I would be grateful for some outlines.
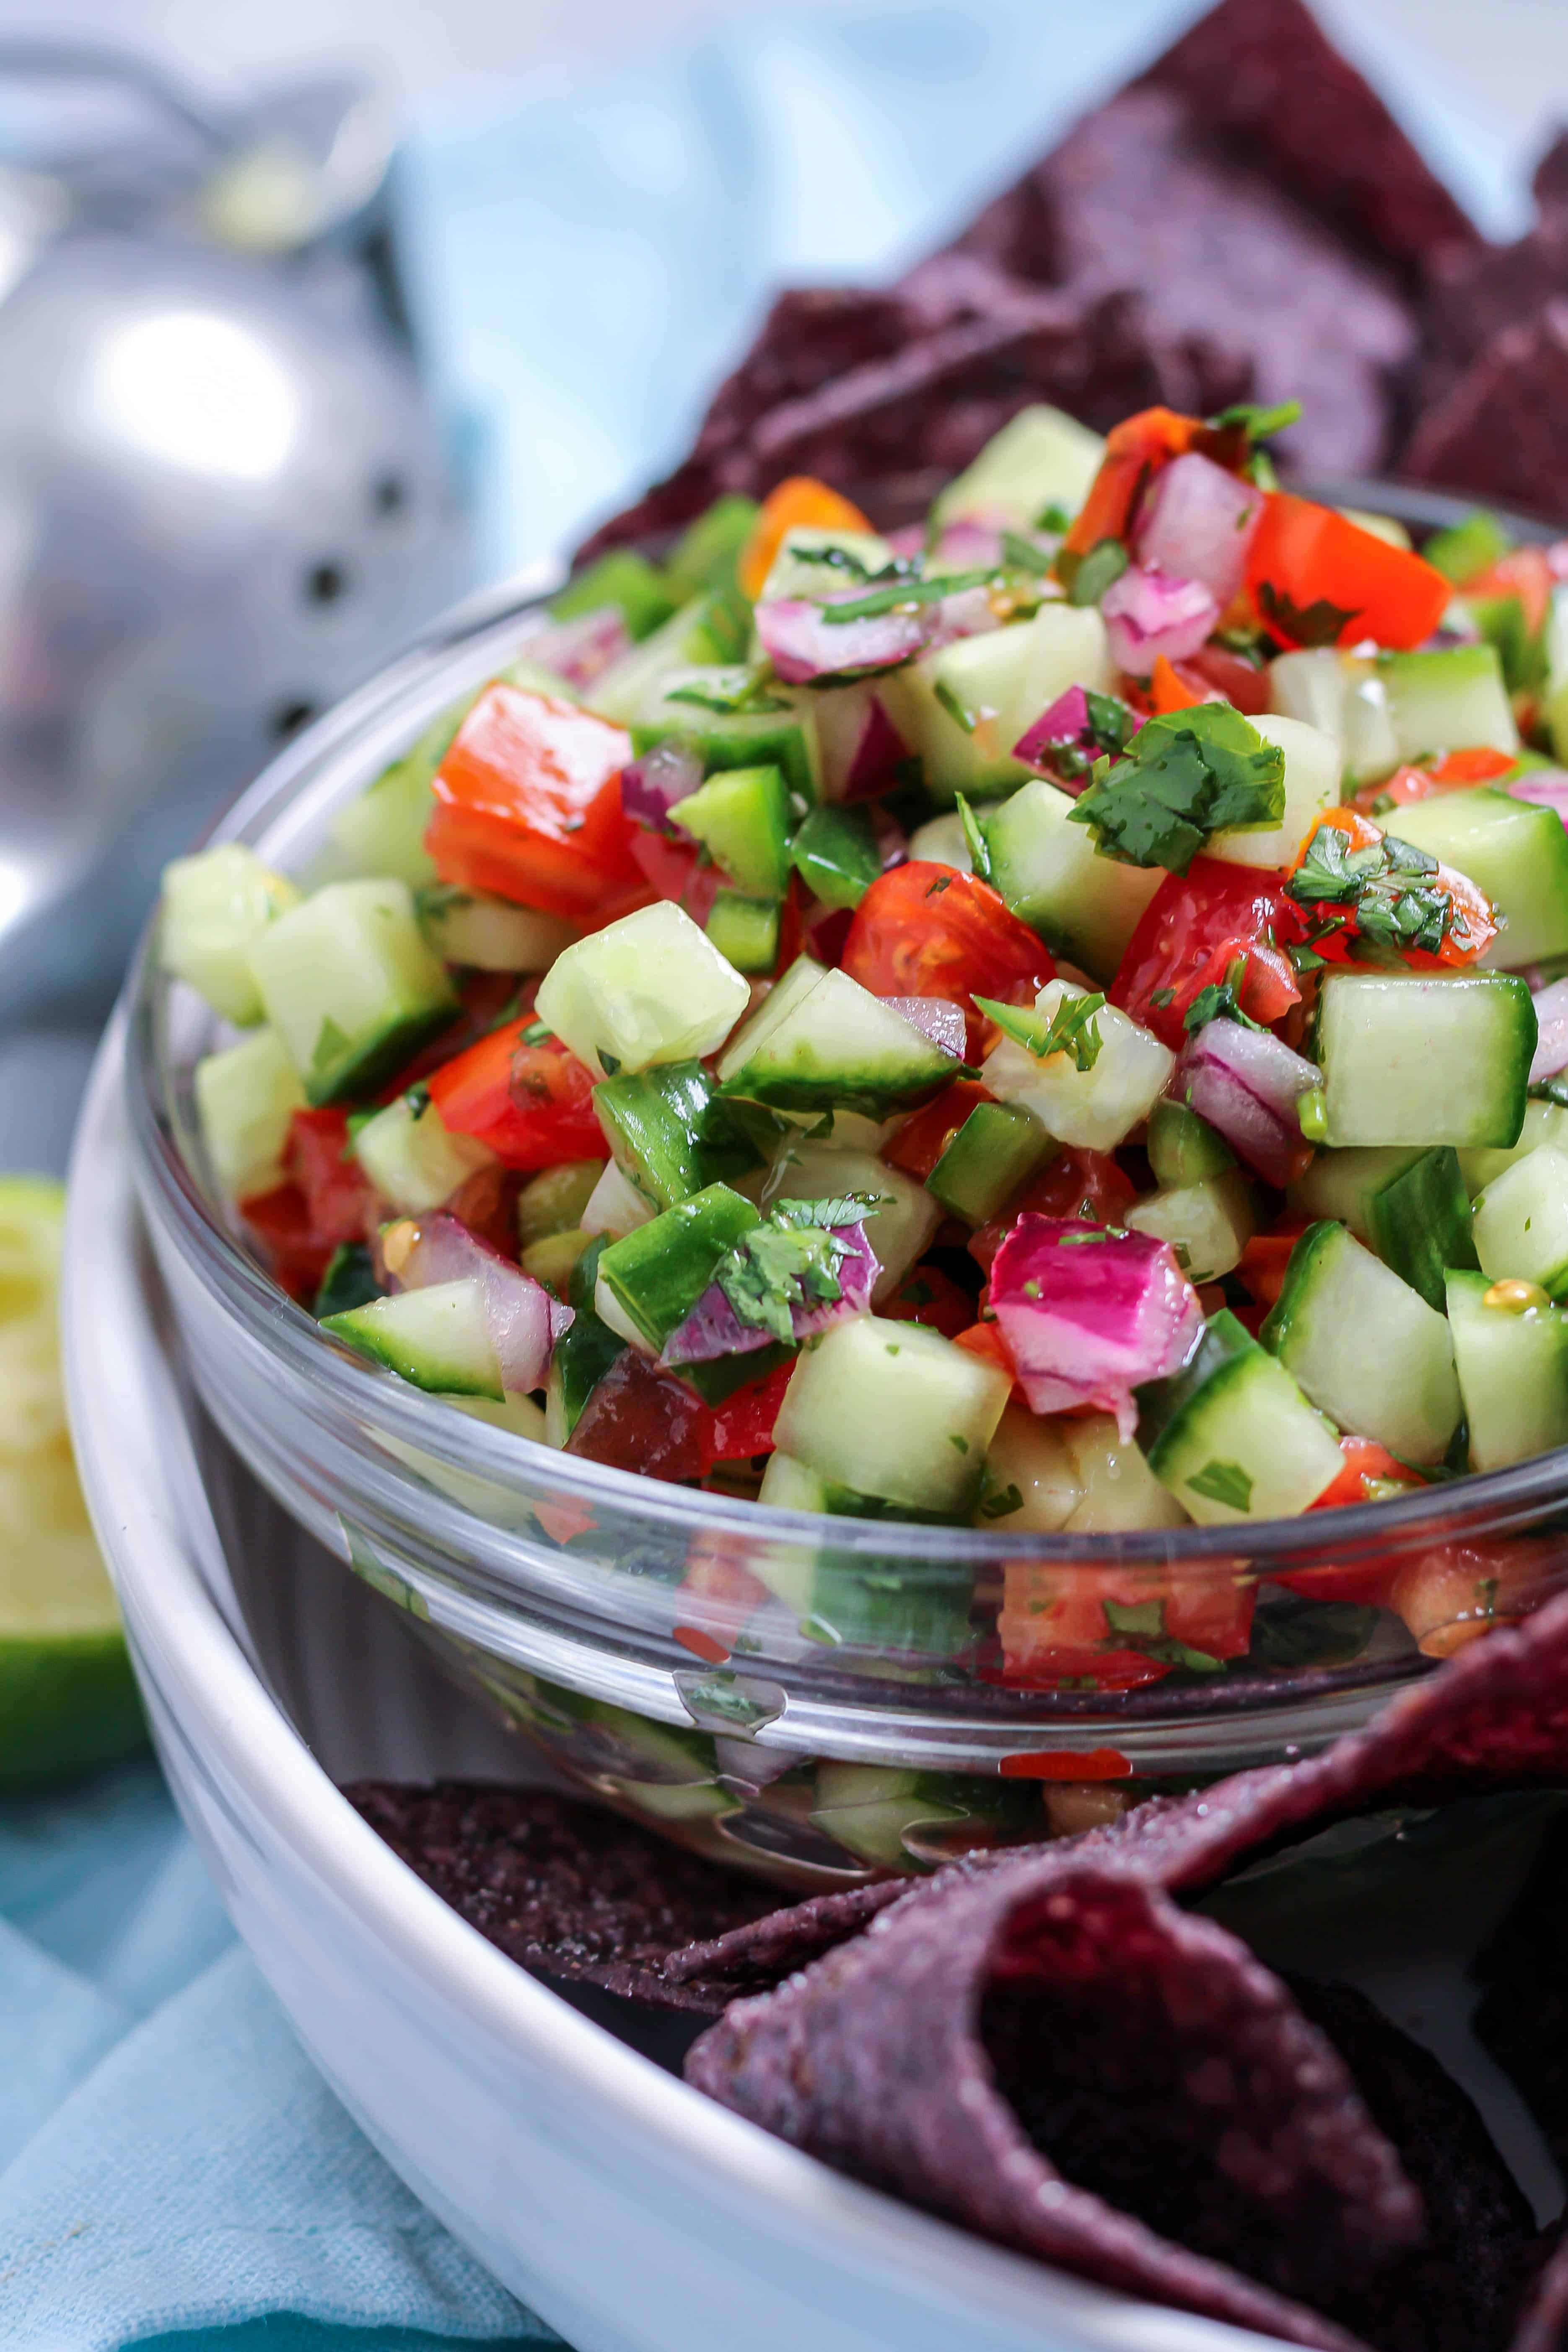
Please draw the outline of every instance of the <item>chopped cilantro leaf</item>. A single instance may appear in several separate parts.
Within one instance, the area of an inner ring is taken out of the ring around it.
[[[989,880],[991,866],[989,846],[978,819],[965,796],[958,793],[955,799],[973,872],[983,880]]]
[[[822,1226],[795,1228],[769,1220],[743,1234],[720,1265],[714,1278],[742,1325],[763,1330],[785,1346],[794,1343],[792,1310],[830,1304],[843,1297],[837,1272],[847,1245]]]
[[[1150,719],[1131,739],[1122,758],[1102,775],[1097,761],[1092,782],[1069,814],[1069,821],[1092,825],[1100,853],[1137,866],[1161,866],[1181,876],[1215,832],[1279,824],[1284,810],[1284,758],[1278,747],[1266,743],[1242,715],[1226,704],[1212,703]]]
[[[1108,1002],[1102,992],[1076,997],[1065,996],[1049,1021],[1033,1008],[1008,1005],[976,994],[973,1001],[1003,1032],[1036,1057],[1043,1060],[1058,1053],[1069,1053],[1079,1072],[1092,1070],[1104,1044],[1095,1017]]]
[[[1448,933],[1454,911],[1448,895],[1427,879],[1437,873],[1436,861],[1419,848],[1391,835],[1360,848],[1352,848],[1346,833],[1334,824],[1320,824],[1311,836],[1303,860],[1286,886],[1289,895],[1300,904],[1343,906],[1352,910],[1354,928],[1363,938],[1395,952],[1415,949],[1436,954]]]
[[[980,714],[968,707],[947,679],[938,677],[933,688],[934,698],[959,728],[966,734],[973,734],[979,723]]]
[[[990,1495],[979,1505],[979,1515],[983,1519],[992,1520],[1011,1515],[1023,1507],[1024,1498],[1016,1484],[1010,1484],[998,1492]]]
[[[1067,509],[1058,503],[1053,502],[1047,505],[1035,518],[1035,529],[1043,532],[1064,533],[1070,526],[1071,517]]]
[[[719,715],[734,716],[779,711],[789,708],[787,700],[770,689],[773,682],[768,673],[746,668],[716,671],[710,678],[692,680],[669,691],[666,700],[689,704]]]
[[[1256,1031],[1263,1025],[1250,1019],[1241,1009],[1232,982],[1228,978],[1225,982],[1207,985],[1196,994],[1184,1015],[1184,1028],[1190,1036],[1215,1019],[1226,1019]]]
[[[1299,400],[1292,399],[1271,405],[1246,403],[1233,404],[1207,421],[1215,430],[1240,430],[1244,435],[1249,448],[1271,437],[1300,419],[1303,409]]]
[[[1081,557],[1075,567],[1068,591],[1068,601],[1077,607],[1098,604],[1106,592],[1127,569],[1130,560],[1128,550],[1121,541],[1113,538],[1106,538],[1100,541]]]
[[[856,1223],[887,1202],[891,1196],[879,1193],[849,1193],[814,1201],[782,1198],[773,1203],[771,1220],[791,1229],[820,1228],[826,1229],[846,1227]]]
[[[1000,539],[1004,562],[1008,567],[1037,577],[1044,577],[1051,572],[1053,561],[1052,553],[1012,531],[1005,530]]]
[[[1191,1491],[1243,1513],[1249,1509],[1254,1482],[1250,1475],[1237,1464],[1212,1460],[1198,1475],[1184,1481]]]
[[[1359,608],[1342,608],[1321,597],[1301,607],[1268,581],[1260,581],[1256,587],[1257,603],[1266,620],[1294,646],[1304,648],[1329,646],[1337,643],[1348,625],[1356,618]]]
[[[896,610],[942,601],[945,596],[989,583],[995,576],[993,569],[922,578],[908,574],[888,585],[873,588],[865,595],[820,606],[823,622],[837,625],[880,615]]]

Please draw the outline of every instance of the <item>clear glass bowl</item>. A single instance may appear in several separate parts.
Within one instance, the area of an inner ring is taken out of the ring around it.
[[[159,975],[145,945],[131,979],[130,1108],[139,1193],[194,1381],[222,1432],[285,1507],[399,1610],[456,1674],[580,1786],[686,1843],[798,1885],[832,1886],[932,1866],[952,1852],[1082,1826],[1142,1791],[1321,1748],[1466,1637],[1543,1599],[1568,1572],[1568,1451],[1379,1505],[1237,1528],[1068,1538],[792,1515],[616,1470],[534,1444],[455,1412],[336,1347],[277,1288],[224,1217],[194,1118],[190,1073],[218,1031],[198,999]],[[515,656],[542,621],[538,599],[507,593],[469,606],[286,751],[216,829],[288,870],[308,866],[332,816],[450,700]],[[1016,1659],[1034,1621],[1058,1624],[1084,1597],[1107,1596],[1141,1615],[1121,1623],[1190,1628],[1253,1612],[1250,1647],[1216,1672],[1173,1668],[1135,1688],[1019,1687],[1005,1678],[998,1619]],[[1402,1577],[1404,1613],[1356,1605],[1356,1579]],[[1420,522],[1448,520],[1460,504],[1400,493],[1396,502]]]

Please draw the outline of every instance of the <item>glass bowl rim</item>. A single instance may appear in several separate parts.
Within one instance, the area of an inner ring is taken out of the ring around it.
[[[1395,1498],[1281,1518],[1078,1536],[785,1511],[627,1471],[549,1447],[550,1478],[574,1501],[616,1507],[709,1537],[886,1555],[893,1540],[910,1565],[997,1567],[1011,1561],[1054,1569],[1247,1570],[1255,1574],[1306,1549],[1327,1555],[1405,1546],[1426,1535],[1450,1542],[1465,1535],[1521,1531],[1568,1498],[1568,1445],[1498,1471],[1467,1474]],[[323,1337],[313,1318],[278,1287],[220,1221],[175,1138],[162,1060],[162,1014],[168,984],[155,965],[156,908],[149,917],[121,993],[127,1022],[126,1086],[133,1155],[142,1199],[208,1296],[275,1360],[280,1375],[341,1398],[345,1371],[363,1383],[365,1419],[457,1469],[508,1485],[530,1440],[452,1410]],[[565,573],[548,560],[462,602],[286,746],[205,832],[198,845],[263,836],[310,786],[321,791],[351,761],[363,732],[404,695],[433,687],[462,653],[541,614]],[[1367,507],[1431,529],[1462,520],[1479,501],[1400,484],[1361,480],[1313,484],[1314,494],[1336,505]],[[1520,540],[1539,543],[1557,534],[1542,519],[1488,504]]]

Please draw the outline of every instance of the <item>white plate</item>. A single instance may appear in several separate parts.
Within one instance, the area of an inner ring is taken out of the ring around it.
[[[1266,2339],[1108,2294],[1018,2259],[842,2179],[709,2102],[506,1959],[408,1872],[344,1801],[329,1775],[503,1771],[517,1759],[439,1685],[391,1618],[237,1474],[214,1465],[211,1440],[184,1388],[134,1211],[121,1108],[121,1030],[116,1022],[99,1057],[74,1154],[63,1314],[68,1383],[83,1484],[113,1574],[164,1770],[240,1932],[320,2068],[391,2165],[496,2275],[585,2352],[1260,2352]]]

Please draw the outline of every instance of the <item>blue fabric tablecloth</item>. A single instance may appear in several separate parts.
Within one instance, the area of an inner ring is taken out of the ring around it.
[[[829,8],[739,14],[653,56],[428,117],[411,134],[402,182],[403,226],[426,342],[442,390],[479,420],[487,569],[495,573],[553,548],[678,456],[704,394],[777,284],[875,277],[919,252],[1194,13],[1194,0],[994,0],[982,11],[952,0],[844,0]],[[11,2352],[110,2352],[131,2341],[208,2352],[410,2352],[443,2340],[554,2341],[429,2218],[369,2147],[306,2061],[230,1929],[150,1762],[56,1796],[0,1801],[0,2339]],[[1420,59],[1377,47],[1349,15],[1333,20],[1485,226],[1509,231],[1524,208],[1518,137],[1434,85]]]

